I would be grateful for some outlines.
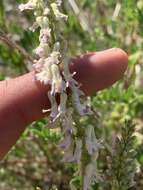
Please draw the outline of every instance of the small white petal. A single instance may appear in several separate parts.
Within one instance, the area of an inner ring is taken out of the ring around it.
[[[51,6],[55,15],[57,19],[57,20],[62,19],[67,20],[68,16],[64,14],[62,14],[59,10],[58,5],[56,3],[52,3]]]
[[[35,4],[34,3],[29,1],[28,3],[19,5],[19,7],[20,11],[29,10],[33,10],[35,8]]]

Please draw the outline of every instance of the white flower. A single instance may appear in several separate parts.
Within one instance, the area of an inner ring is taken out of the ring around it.
[[[49,18],[48,20],[47,16],[38,16],[36,19],[37,24],[42,28],[49,28]]]
[[[62,0],[56,0],[56,2],[57,6],[61,6],[62,2]]]
[[[40,47],[38,47],[35,49],[35,53],[41,58],[45,56],[45,52],[44,47],[38,46]]]
[[[42,72],[36,74],[35,79],[36,77],[36,81],[37,80],[44,83],[45,84],[47,84],[49,79],[49,77],[47,81],[47,72],[46,71],[42,71]]]
[[[47,59],[44,60],[44,64],[42,66],[43,61],[42,57],[35,65],[35,68],[38,73],[36,73],[36,79],[45,84],[51,84],[52,82],[51,83],[52,79],[51,64]],[[41,67],[39,68],[40,70],[39,72],[38,67]]]
[[[36,79],[40,81],[45,83],[43,84],[50,84],[52,85],[51,89],[52,87],[51,93],[54,94],[60,92],[64,90],[64,81],[63,81],[60,73],[59,66],[58,67],[60,53],[58,52],[52,52],[48,58],[45,58],[44,62],[43,67],[39,73],[36,73]],[[43,60],[43,57],[46,56],[46,48],[47,48],[45,44],[44,45],[40,45],[35,51],[38,56],[39,54],[40,60]],[[39,65],[38,61],[37,64]],[[36,64],[35,67],[36,69]]]
[[[60,63],[59,59],[61,56],[59,51],[53,51],[50,55],[50,57],[53,62],[53,64],[59,64]]]
[[[30,0],[28,3],[19,5],[20,12],[21,11],[28,10],[32,10],[36,8],[36,1],[32,0]]]
[[[46,28],[40,30],[40,34],[39,39],[40,43],[47,43],[50,38],[51,34],[51,29],[49,28],[44,29]]]
[[[60,72],[58,65],[54,64],[51,65],[52,79],[51,94],[56,95],[54,94],[59,93],[63,91],[63,80],[61,75]]]
[[[46,43],[42,43],[35,49],[35,53],[41,58],[46,57],[47,53],[48,54],[49,47]]]
[[[68,16],[64,14],[63,14],[59,11],[58,4],[54,3],[52,3],[51,6],[55,15],[55,16],[57,20],[62,19],[67,20]],[[59,3],[60,3],[60,2],[59,1]]]
[[[34,60],[34,64],[32,65],[35,71],[37,72],[41,72],[44,64],[45,62],[46,61],[42,58],[38,59],[40,60]]]
[[[33,3],[26,3],[28,4],[23,4],[19,5],[19,7],[20,11],[29,10],[33,10],[34,8],[34,7]]]
[[[46,16],[50,14],[50,9],[48,7],[44,9],[44,14],[43,12],[44,16]]]

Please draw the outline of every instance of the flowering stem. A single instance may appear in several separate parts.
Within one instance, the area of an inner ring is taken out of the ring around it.
[[[39,44],[35,51],[37,55],[37,59],[34,63],[35,74],[35,78],[41,82],[51,85],[51,89],[48,93],[48,97],[50,101],[51,105],[51,109],[45,111],[50,111],[49,122],[48,126],[52,128],[57,127],[59,123],[62,123],[62,132],[64,135],[64,139],[61,145],[65,154],[64,155],[63,161],[68,162],[73,162],[77,163],[80,167],[81,184],[82,190],[88,190],[90,187],[93,180],[96,176],[94,165],[96,157],[93,155],[98,152],[98,143],[94,133],[94,126],[81,127],[82,121],[80,121],[80,118],[86,118],[87,115],[93,115],[89,105],[82,99],[84,101],[81,101],[81,96],[85,97],[83,92],[80,90],[80,86],[76,80],[73,77],[75,73],[70,73],[68,61],[64,60],[63,56],[65,53],[62,46],[64,43],[63,37],[60,36],[60,31],[61,25],[67,19],[67,15],[60,12],[60,7],[62,4],[62,0],[50,0],[47,2],[43,0],[29,0],[28,3],[20,5],[20,10],[33,10],[35,17],[35,26],[40,27]],[[67,88],[71,90],[71,99],[70,99],[67,93]],[[58,93],[60,97],[59,104],[57,104],[56,97]],[[59,70],[62,66],[63,71]]]
[[[50,2],[48,3],[49,5],[49,7],[51,15],[48,16],[49,20],[49,26],[51,30],[51,37],[52,41],[51,45],[54,45],[56,41],[54,30],[55,26],[54,27],[55,20],[53,18],[54,14],[52,9],[51,6]],[[52,46],[51,48],[53,48]]]

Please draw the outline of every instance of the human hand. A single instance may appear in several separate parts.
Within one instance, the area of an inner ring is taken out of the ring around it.
[[[19,77],[8,81],[4,81],[0,82],[0,160],[15,143],[21,134],[24,130],[26,126],[32,122],[45,116],[41,110],[50,108],[50,103],[47,97],[47,91],[49,90],[49,86],[45,86],[37,82],[33,81],[33,72],[32,72]],[[95,53],[91,53],[72,59],[73,65],[71,66],[71,70],[76,72],[75,78],[78,82],[82,84],[81,88],[85,93],[87,95],[93,95],[96,91],[101,90],[110,86],[115,82],[121,78],[127,67],[128,58],[125,52],[120,49],[114,48],[116,49],[111,49],[100,52]]]

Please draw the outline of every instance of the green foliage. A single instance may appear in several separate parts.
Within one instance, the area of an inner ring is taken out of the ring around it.
[[[100,152],[98,164],[99,169],[104,176],[105,180],[100,184],[93,184],[93,190],[129,190],[133,189],[138,190],[143,190],[143,171],[142,167],[143,161],[143,124],[142,120],[143,110],[143,58],[142,54],[143,50],[143,5],[142,0],[123,0],[125,1],[105,0],[77,0],[77,2],[80,12],[77,16],[74,11],[65,0],[62,8],[69,16],[69,20],[64,29],[65,37],[69,43],[69,47],[68,54],[73,56],[88,51],[97,51],[108,48],[117,47],[123,48],[129,55],[129,67],[124,78],[120,81],[110,88],[98,93],[91,98],[91,103],[95,110],[97,116],[96,123],[94,118],[85,119],[79,122],[79,127],[89,125],[95,123],[95,131],[98,137],[103,139],[104,149]],[[0,169],[0,189],[33,190],[37,189],[44,190],[69,190],[69,184],[74,184],[79,190],[80,179],[72,177],[77,167],[72,164],[62,164],[62,158],[63,154],[57,145],[62,137],[59,129],[52,131],[44,127],[47,122],[45,119],[34,123],[27,129],[17,144],[5,159],[1,162]],[[21,15],[17,9],[18,3],[25,2],[21,0],[0,0],[0,37],[2,32],[9,35],[11,40],[25,49],[28,54],[33,54],[32,49],[38,45],[38,32],[34,34],[28,31],[28,27],[31,26],[32,18],[28,13]],[[27,61],[21,53],[15,49],[0,41],[0,80],[13,77],[26,72],[27,70]],[[117,5],[121,7],[116,17],[114,15]],[[140,170],[136,170],[136,165],[141,166]],[[135,182],[134,187],[131,187],[133,179]],[[130,120],[130,122],[125,123],[126,120]],[[133,139],[136,135],[136,140]]]
[[[131,187],[135,186],[134,177],[135,177],[136,169],[136,159],[135,142],[134,130],[135,132],[135,125],[133,124],[129,121],[127,121],[124,126],[121,126],[121,131],[119,135],[115,138],[115,142],[113,144],[112,152],[109,152],[108,161],[108,165],[109,169],[107,170],[107,174],[110,180],[109,179],[110,188],[108,189],[117,190],[126,190],[130,188]],[[106,182],[108,183],[108,179]]]

